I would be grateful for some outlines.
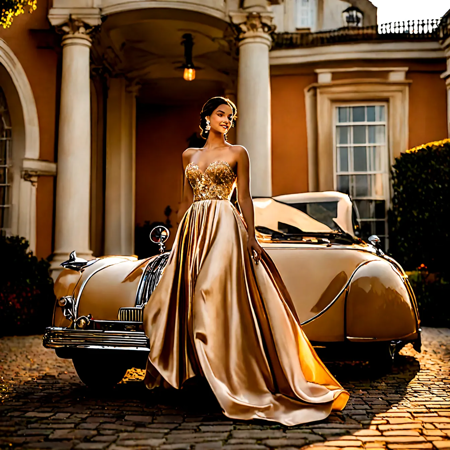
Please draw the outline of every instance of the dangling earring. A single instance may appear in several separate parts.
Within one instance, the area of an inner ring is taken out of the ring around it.
[[[207,118],[206,120],[206,124],[205,129],[206,131],[210,131],[211,128],[210,123],[210,122]]]

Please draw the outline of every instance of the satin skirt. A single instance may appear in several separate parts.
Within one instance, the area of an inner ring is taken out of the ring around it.
[[[247,231],[239,213],[228,200],[205,200],[194,202],[181,221],[167,266],[159,284],[151,296],[144,312],[144,329],[150,340],[150,350],[145,381],[146,386],[151,389],[162,384],[164,380],[174,388],[181,388],[185,381],[197,375],[206,378],[225,415],[234,419],[262,419],[290,426],[326,418],[333,409],[340,410],[346,406],[349,395],[333,377],[319,358],[301,329],[292,301],[274,264],[263,250],[261,263],[255,264],[247,249]]]

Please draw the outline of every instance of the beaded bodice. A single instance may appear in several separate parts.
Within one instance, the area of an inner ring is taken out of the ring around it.
[[[185,175],[193,190],[194,196],[194,201],[207,200],[228,200],[231,196],[236,178],[234,171],[228,163],[224,161],[214,161],[203,172],[199,169],[198,165],[192,162],[187,165],[185,171]]]

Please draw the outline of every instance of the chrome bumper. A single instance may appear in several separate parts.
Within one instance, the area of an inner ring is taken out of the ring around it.
[[[100,330],[86,330],[48,327],[43,337],[43,344],[45,348],[62,349],[89,349],[112,350],[125,350],[149,352],[149,340],[143,331],[122,331]]]

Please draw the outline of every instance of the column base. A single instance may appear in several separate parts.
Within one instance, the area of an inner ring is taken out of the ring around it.
[[[58,276],[62,272],[63,268],[61,265],[61,263],[69,259],[71,251],[65,252],[67,251],[58,251],[52,254],[50,261],[50,274],[54,281],[55,281]],[[89,260],[93,258],[93,254],[91,250],[86,250],[88,251],[83,251],[77,252],[77,257]]]

